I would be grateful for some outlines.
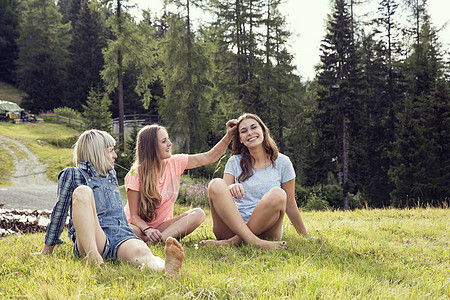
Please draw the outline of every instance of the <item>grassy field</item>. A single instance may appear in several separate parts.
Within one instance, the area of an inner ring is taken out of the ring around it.
[[[65,243],[56,249],[52,256],[37,257],[30,254],[42,250],[44,233],[0,238],[0,299],[120,299],[124,298],[137,299],[183,298],[190,299],[403,299],[450,299],[450,216],[448,208],[423,208],[400,210],[392,209],[347,211],[301,212],[311,237],[307,238],[298,236],[289,221],[285,219],[283,239],[289,243],[287,249],[278,251],[264,251],[248,246],[226,248],[198,247],[199,240],[213,238],[209,211],[205,208],[207,218],[203,226],[182,241],[187,257],[179,279],[168,279],[163,275],[137,269],[127,264],[109,262],[106,270],[91,266],[73,256],[72,245],[64,232],[63,237]],[[0,123],[0,134],[19,140],[37,154],[40,160],[48,164],[47,175],[54,181],[60,169],[71,164],[71,147],[79,133],[67,127],[49,123],[33,124],[20,124]],[[8,157],[0,149],[0,172],[8,171]],[[156,255],[163,257],[163,246],[149,246]],[[176,206],[176,214],[180,213],[189,207]]]
[[[311,236],[307,239],[297,235],[287,219],[284,225],[284,238],[288,243],[287,249],[278,251],[264,251],[248,246],[226,248],[198,247],[198,242],[205,238],[212,238],[211,221],[209,214],[203,226],[182,241],[187,256],[179,279],[169,279],[163,275],[137,269],[125,263],[109,263],[106,270],[87,265],[85,261],[74,258],[71,250],[72,246],[64,232],[65,244],[57,248],[51,256],[39,257],[30,254],[42,249],[44,234],[5,237],[0,240],[0,298],[53,299],[158,299],[162,298],[211,299],[416,299],[450,299],[450,238],[449,234],[450,222],[448,209],[430,209],[388,210],[360,210],[348,212],[304,212],[303,217]],[[155,254],[163,257],[163,246],[149,246]],[[186,208],[177,206],[178,212]]]
[[[49,180],[56,181],[58,173],[64,168],[73,165],[72,160],[72,146],[76,141],[76,139],[80,133],[75,130],[62,125],[47,123],[34,123],[14,124],[10,122],[0,122],[0,134],[9,138],[17,140],[26,146],[38,157],[41,162],[47,164],[47,176]],[[3,174],[10,174],[13,170],[13,165],[10,163],[12,158],[4,148],[0,147],[0,162],[4,159],[5,163],[0,163],[0,173]],[[16,151],[16,155],[21,156],[20,151]],[[1,183],[8,184],[4,178]],[[13,145],[7,145],[14,149]]]

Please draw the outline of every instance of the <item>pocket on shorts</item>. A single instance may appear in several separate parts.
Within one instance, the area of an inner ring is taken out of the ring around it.
[[[119,230],[119,221],[114,219],[108,218],[104,218],[106,219],[99,219],[99,222],[101,227],[106,235],[110,237],[116,236]]]

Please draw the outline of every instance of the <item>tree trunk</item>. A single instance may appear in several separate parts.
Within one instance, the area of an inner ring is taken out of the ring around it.
[[[342,154],[343,164],[342,171],[343,169],[342,180],[342,185],[344,192],[344,210],[348,210],[349,208],[348,195],[348,191],[347,193],[345,184],[346,185],[348,178],[348,142],[347,135],[346,120],[345,113],[343,113],[342,116]]]
[[[120,151],[124,151],[124,114],[123,91],[123,81],[122,58],[122,54],[120,50],[118,50],[118,67],[119,65],[118,72],[118,94],[119,116],[119,143]],[[117,2],[117,15],[119,35],[120,36],[122,35],[121,16],[121,4],[119,0]]]

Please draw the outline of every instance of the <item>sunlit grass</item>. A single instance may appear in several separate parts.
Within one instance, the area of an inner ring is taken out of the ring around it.
[[[450,299],[450,268],[449,233],[450,223],[447,209],[430,209],[388,210],[360,210],[348,212],[302,212],[303,217],[311,235],[309,239],[298,236],[289,221],[285,219],[283,239],[289,243],[287,249],[279,251],[262,251],[249,246],[227,248],[199,247],[198,242],[205,238],[213,238],[210,213],[202,226],[182,241],[186,254],[186,259],[181,277],[175,280],[147,271],[143,272],[127,264],[110,262],[106,271],[87,265],[85,261],[74,258],[71,243],[64,232],[65,244],[57,248],[52,256],[36,257],[29,254],[41,250],[45,234],[6,237],[0,240],[0,298],[63,299],[86,298],[138,298],[153,299],[165,297],[174,298],[202,299],[206,298],[271,299],[278,298],[301,299]],[[163,247],[159,245],[149,247],[157,255],[163,257]],[[189,208],[182,206],[176,206],[176,214]]]
[[[21,236],[11,236],[0,238],[0,299],[16,298],[37,299],[102,299],[106,298],[155,299],[165,298],[210,299],[281,299],[450,299],[450,220],[448,208],[406,209],[402,210],[390,209],[344,211],[301,212],[311,238],[299,237],[287,218],[284,223],[284,238],[288,243],[287,249],[279,251],[262,251],[249,246],[228,248],[198,247],[199,241],[213,238],[210,210],[204,208],[207,219],[197,230],[182,241],[186,255],[182,276],[177,279],[168,279],[163,275],[137,269],[127,264],[110,262],[106,270],[91,266],[73,256],[71,243],[64,232],[65,244],[57,248],[52,256],[37,257],[30,254],[42,250],[44,233]],[[59,170],[72,164],[72,152],[70,145],[79,132],[61,125],[45,123],[37,124],[14,124],[0,122],[0,134],[19,140],[38,156],[41,161],[48,164],[47,176],[54,181]],[[4,174],[13,168],[9,154],[0,147],[0,171]],[[156,255],[164,257],[163,246],[149,246]],[[187,189],[198,181],[191,178],[183,178]],[[190,207],[175,205],[175,215],[179,214]],[[122,196],[127,197],[123,187]]]
[[[8,185],[11,183],[10,178],[14,170],[13,162],[13,158],[11,154],[5,149],[2,147],[0,147],[0,185]]]
[[[69,145],[60,146],[60,142],[64,142],[73,139],[74,136],[78,136],[80,132],[62,125],[47,123],[36,123],[14,124],[7,122],[0,122],[0,134],[12,139],[17,140],[23,144],[38,157],[41,162],[47,164],[46,172],[49,180],[56,181],[59,172],[66,167],[73,165],[72,160],[72,150]],[[3,168],[10,172],[13,167],[12,164]],[[2,153],[6,150],[2,149]]]

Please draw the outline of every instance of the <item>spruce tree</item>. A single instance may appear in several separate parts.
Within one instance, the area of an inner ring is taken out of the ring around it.
[[[444,72],[442,57],[439,52],[439,44],[434,30],[426,15],[422,21],[423,25],[419,35],[419,41],[413,44],[411,54],[405,62],[404,71],[407,82],[407,90],[403,102],[398,105],[397,110],[396,138],[390,155],[392,163],[389,174],[396,188],[391,193],[393,204],[400,207],[422,204],[438,204],[445,200],[448,195],[448,176],[444,172],[449,169],[448,160],[448,141],[448,89],[443,76]]]
[[[0,2],[0,80],[10,83],[14,83],[14,75],[15,67],[14,62],[17,58],[18,54],[18,49],[16,41],[19,35],[19,29],[18,25],[19,21],[18,10],[18,2],[14,0],[4,0]]]
[[[358,59],[356,55],[356,48],[352,28],[352,17],[348,11],[344,0],[336,0],[333,13],[329,18],[326,35],[321,45],[321,63],[318,70],[318,107],[316,117],[316,125],[320,133],[317,137],[321,140],[316,143],[319,162],[316,163],[324,167],[322,178],[329,172],[338,173],[344,192],[344,209],[349,209],[347,190],[355,173],[349,168],[357,159],[357,152],[360,146],[357,142],[358,132],[360,126],[361,114],[364,109],[359,94],[359,82]]]
[[[82,105],[83,109],[83,117],[85,118],[87,127],[90,129],[96,129],[111,132],[112,122],[111,113],[109,109],[111,102],[107,93],[102,92],[102,91],[97,89],[91,88],[91,89],[87,98],[86,105]]]
[[[164,98],[159,99],[159,112],[164,122],[170,129],[171,134],[176,137],[181,149],[190,153],[205,150],[207,143],[206,139],[208,134],[211,122],[209,117],[211,101],[210,90],[210,84],[207,79],[210,72],[210,63],[201,45],[196,39],[194,34],[190,31],[189,6],[186,6],[186,17],[174,14],[167,18],[169,29],[160,43],[160,49],[159,56],[161,60],[160,78],[164,88]]]
[[[83,0],[80,12],[74,25],[72,41],[69,48],[70,54],[69,75],[66,105],[77,110],[81,110],[83,104],[85,104],[91,87],[100,88],[104,85],[101,78],[100,73],[104,65],[104,60],[102,50],[107,47],[106,38],[106,22],[99,6],[98,2],[91,2]]]
[[[285,152],[286,136],[286,132],[291,127],[296,115],[301,108],[300,99],[302,97],[303,87],[299,77],[294,73],[293,56],[289,52],[287,48],[287,43],[291,34],[286,28],[286,22],[279,10],[280,0],[271,0],[267,2],[265,9],[266,11],[262,18],[262,23],[266,26],[263,35],[265,42],[262,54],[264,58],[261,70],[258,70],[260,81],[261,89],[259,114],[269,127],[279,147],[281,152]]]
[[[19,49],[19,55],[17,61],[17,76],[19,88],[27,93],[28,97],[24,100],[23,105],[28,109],[36,113],[40,110],[48,110],[60,106],[64,101],[64,91],[66,86],[67,70],[68,47],[70,40],[69,29],[70,31],[70,24],[61,24],[62,17],[53,1],[47,0],[30,0],[24,3],[25,6],[20,19],[20,36],[17,41]]]

